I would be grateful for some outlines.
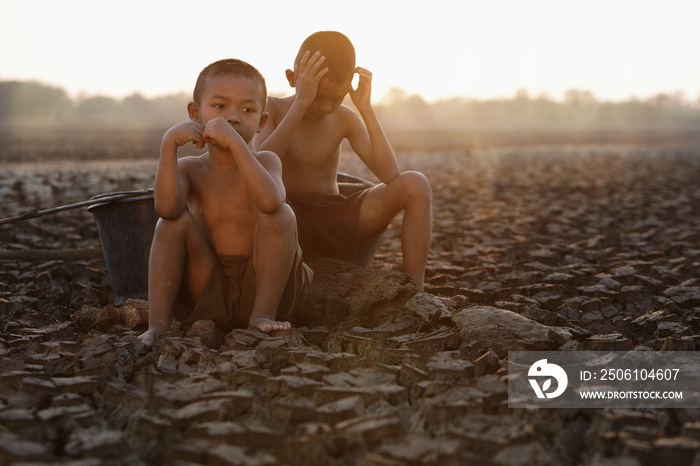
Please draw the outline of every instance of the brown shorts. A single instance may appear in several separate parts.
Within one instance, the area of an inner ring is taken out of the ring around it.
[[[187,326],[199,320],[212,320],[222,332],[228,332],[234,328],[247,328],[255,301],[256,287],[255,271],[250,256],[219,256],[214,263],[208,281],[195,306],[191,311],[182,306],[180,315],[175,316]],[[309,267],[303,263],[301,250],[298,246],[293,265],[277,311],[277,318],[289,317],[296,309],[305,296],[307,289],[313,278],[313,273]]]
[[[288,195],[287,202],[293,209],[297,218],[299,242],[305,254],[317,254],[329,257],[344,258],[352,254],[356,250],[374,242],[382,235],[383,230],[367,238],[362,238],[357,235],[356,230],[362,202],[370,187],[357,192],[348,197],[341,194],[314,194],[295,196]]]

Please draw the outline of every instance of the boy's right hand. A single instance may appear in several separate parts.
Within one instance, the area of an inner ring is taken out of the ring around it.
[[[318,50],[312,54],[308,49],[302,57],[299,64],[295,66],[294,74],[295,78],[296,97],[295,102],[308,107],[315,99],[320,80],[328,71],[328,67],[320,69],[325,59]]]
[[[174,143],[178,147],[182,146],[190,142],[194,143],[197,149],[201,149],[206,145],[202,135],[203,134],[204,126],[195,120],[190,119],[172,127],[165,134],[163,140]]]

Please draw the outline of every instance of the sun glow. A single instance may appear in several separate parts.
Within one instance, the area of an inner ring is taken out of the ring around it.
[[[523,87],[532,95],[547,93],[555,98],[572,88],[591,90],[597,98],[618,99],[678,91],[695,100],[700,92],[700,65],[693,57],[693,47],[700,42],[700,30],[693,22],[700,10],[693,2],[672,0],[663,4],[633,1],[571,3],[551,0],[543,1],[459,2],[436,0],[427,8],[414,9],[398,2],[357,1],[340,12],[320,1],[279,2],[243,7],[228,2],[208,1],[197,3],[195,11],[191,2],[122,2],[111,8],[89,1],[46,2],[37,0],[6,0],[0,3],[0,79],[34,79],[65,88],[70,94],[124,96],[138,92],[150,97],[183,91],[189,93],[200,69],[210,62],[225,57],[241,58],[258,67],[266,77],[271,94],[291,93],[284,76],[303,39],[313,31],[334,29],[344,32],[355,43],[359,65],[373,71],[373,100],[379,100],[394,86],[431,100],[460,95],[478,98],[510,96]]]

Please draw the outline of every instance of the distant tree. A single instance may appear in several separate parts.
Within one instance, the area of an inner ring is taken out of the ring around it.
[[[188,94],[183,92],[176,94],[172,94],[155,98],[152,102],[153,106],[153,116],[154,120],[166,126],[170,126],[187,119],[187,103],[193,98]]]
[[[564,92],[564,103],[570,105],[576,105],[591,104],[596,102],[596,98],[592,92],[588,90],[571,89]]]
[[[139,93],[134,93],[124,98],[121,104],[121,114],[125,122],[135,124],[141,124],[153,122],[154,107],[153,102],[147,99]]]
[[[380,102],[386,109],[386,110],[396,122],[401,124],[420,123],[424,123],[432,120],[433,115],[431,107],[422,97],[416,94],[410,94],[399,88],[391,88]]]
[[[449,99],[442,99],[437,101],[431,105],[432,112],[435,122],[445,127],[459,127],[472,124],[477,121],[479,117],[477,107],[479,102],[474,99],[463,97],[454,97]]]
[[[2,81],[0,85],[0,120],[12,117],[37,117],[43,119],[55,119],[63,116],[71,110],[71,100],[63,89],[57,87],[45,85],[35,81]]]
[[[101,121],[117,120],[120,116],[120,105],[114,98],[102,96],[94,96],[79,101],[76,105],[74,110],[74,114],[77,118]]]

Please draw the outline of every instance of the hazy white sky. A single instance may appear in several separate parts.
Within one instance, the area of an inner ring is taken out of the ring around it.
[[[221,58],[234,57],[248,61],[264,73],[271,93],[286,94],[290,92],[284,76],[304,38],[317,30],[341,30],[355,43],[358,65],[370,69],[374,75],[373,97],[378,100],[393,86],[432,100],[460,95],[479,98],[510,96],[523,87],[534,96],[546,91],[556,99],[568,88],[589,89],[600,99],[626,99],[633,95],[642,98],[661,92],[681,92],[694,101],[700,96],[700,26],[700,1],[694,0],[500,0],[435,0],[415,2],[381,0],[337,2],[314,0],[249,2],[202,0],[179,1],[125,0],[108,2],[77,0],[0,0],[0,80],[32,79],[62,87],[74,97],[81,93],[121,97],[137,92],[149,97],[192,90],[197,74],[206,64]]]

